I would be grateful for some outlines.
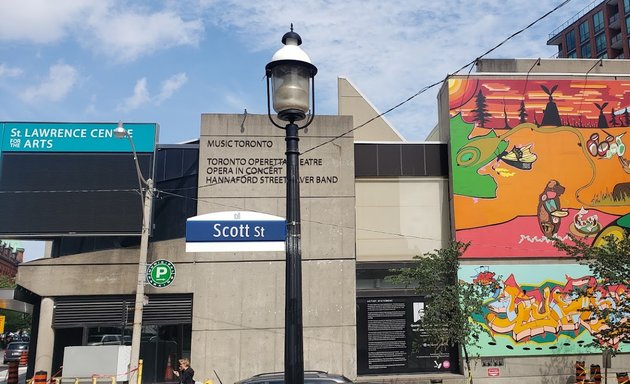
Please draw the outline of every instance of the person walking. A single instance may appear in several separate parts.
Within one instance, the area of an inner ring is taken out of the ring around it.
[[[173,371],[176,376],[179,377],[179,383],[184,384],[194,384],[193,375],[194,377],[194,370],[190,366],[190,362],[188,358],[183,358],[178,360],[179,364],[179,369]]]

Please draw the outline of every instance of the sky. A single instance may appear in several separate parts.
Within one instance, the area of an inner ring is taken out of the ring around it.
[[[381,113],[401,102],[427,85],[443,79],[517,31],[560,4],[562,0],[541,0],[534,3],[517,0],[442,1],[394,0],[304,0],[300,2],[276,0],[158,0],[150,1],[98,0],[0,0],[0,111],[0,121],[123,122],[160,123],[160,142],[170,144],[198,138],[201,113],[266,113],[266,89],[264,67],[281,44],[281,38],[292,22],[304,42],[302,46],[319,70],[315,80],[318,114],[337,114],[337,76],[347,77]],[[492,53],[489,58],[549,58],[556,53],[557,47],[546,45],[549,33],[589,4],[587,0],[572,0],[568,4]],[[438,86],[387,115],[387,119],[408,141],[423,141],[437,121],[437,92]]]

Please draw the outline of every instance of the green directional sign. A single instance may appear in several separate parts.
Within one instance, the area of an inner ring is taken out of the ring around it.
[[[159,259],[150,264],[147,268],[147,280],[151,286],[158,288],[165,287],[171,284],[174,279],[176,274],[176,270],[174,264],[167,260],[163,259]]]

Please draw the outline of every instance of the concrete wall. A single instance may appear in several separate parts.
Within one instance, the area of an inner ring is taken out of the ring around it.
[[[257,373],[283,370],[285,263],[285,252],[243,253],[185,253],[185,238],[150,244],[148,260],[167,259],[175,264],[177,273],[174,282],[166,288],[146,287],[146,294],[171,293],[193,293],[193,311],[191,363],[197,380],[215,379],[213,370],[217,371],[224,383],[231,383]],[[302,155],[302,159],[311,159],[299,171],[310,182],[302,184],[302,224],[304,355],[305,369],[321,369],[356,378],[354,165],[352,134]],[[284,159],[284,131],[272,126],[265,115],[203,115],[200,156],[199,214],[230,210],[255,211],[285,217],[285,183],[210,183],[206,182],[208,158]],[[21,265],[17,277],[18,284],[45,298],[78,295],[134,294],[140,253],[138,248],[95,252],[52,259],[40,259]],[[351,117],[318,116],[307,132],[301,131],[300,148],[302,152],[352,129]],[[47,312],[39,326],[43,347],[38,347],[38,369],[51,371],[50,353],[55,334],[50,327],[51,314]],[[208,139],[227,140],[271,140],[271,148],[208,147]],[[284,176],[284,166],[280,164],[277,175]]]
[[[368,123],[353,132],[355,141],[385,141],[400,142],[405,140],[396,129],[389,124],[385,117],[376,117],[380,114],[376,109],[358,90],[348,79],[339,76],[338,81],[338,115],[353,116],[355,127]],[[367,123],[370,119],[374,120]]]
[[[447,179],[439,178],[377,178],[373,179],[358,179],[356,183],[357,245],[357,262],[374,261],[385,262],[390,261],[410,261],[415,256],[441,247],[448,242],[450,234]]]
[[[356,377],[355,290],[354,150],[352,135],[324,143],[352,129],[352,118],[321,116],[305,131],[300,131],[300,149],[304,163],[300,168],[301,184],[304,351],[305,369],[321,369]],[[196,280],[192,352],[194,368],[207,374],[216,368],[224,382],[231,382],[257,373],[283,370],[284,342],[284,252],[251,253],[195,253],[195,263],[204,263],[204,270],[197,268],[193,275]],[[274,177],[285,175],[285,167],[272,159],[283,159],[285,148],[284,131],[271,125],[266,115],[202,115],[200,146],[199,199],[198,214],[225,211],[254,211],[285,217],[286,185]],[[216,183],[219,170],[206,168],[218,163],[241,164],[244,158],[247,166],[230,165],[224,171],[224,176],[249,174],[258,178],[235,182]],[[264,178],[269,172],[273,178]]]

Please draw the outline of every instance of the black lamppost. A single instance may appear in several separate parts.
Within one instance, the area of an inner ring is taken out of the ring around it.
[[[311,88],[311,96],[314,105],[314,77],[318,70],[311,62],[309,57],[299,46],[302,42],[301,37],[294,31],[291,23],[291,31],[285,34],[282,39],[284,46],[273,55],[271,62],[266,65],[268,117],[277,128],[285,129],[286,153],[286,213],[287,227],[286,252],[285,325],[284,374],[286,384],[304,384],[303,341],[302,306],[300,207],[298,131],[308,126],[314,119],[314,106],[306,123],[300,127],[294,122],[305,120],[309,111],[309,88]],[[287,122],[285,126],[276,123],[270,113],[270,99],[279,119]],[[270,97],[270,80],[274,96]]]

